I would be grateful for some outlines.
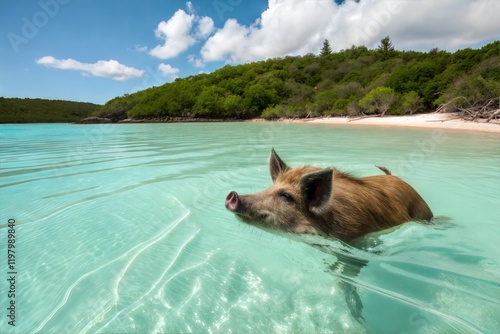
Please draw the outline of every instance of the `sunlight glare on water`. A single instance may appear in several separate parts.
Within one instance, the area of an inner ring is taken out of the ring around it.
[[[1,214],[0,229],[1,279],[5,282],[7,219],[16,219],[17,326],[11,327],[6,316],[0,317],[0,333],[169,333],[186,332],[221,333],[499,333],[500,322],[500,136],[495,134],[400,128],[343,127],[326,125],[270,123],[202,123],[194,124],[157,124],[79,125],[52,124],[0,126],[0,192]],[[366,236],[351,246],[329,240],[316,240],[317,248],[244,225],[223,207],[226,194],[233,190],[243,193],[259,191],[271,184],[266,160],[272,146],[290,166],[309,164],[325,167],[333,166],[358,176],[381,174],[374,164],[384,165],[416,188],[438,217],[433,225],[411,222],[393,230]],[[5,310],[10,300],[1,284],[0,307]]]

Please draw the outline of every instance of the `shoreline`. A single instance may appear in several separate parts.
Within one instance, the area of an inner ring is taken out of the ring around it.
[[[479,119],[472,121],[465,120],[455,113],[441,113],[434,112],[412,115],[375,117],[377,116],[361,117],[330,117],[332,116],[309,118],[283,118],[275,120],[269,120],[261,118],[246,119],[208,119],[188,117],[168,117],[148,119],[128,119],[116,122],[106,119],[94,117],[81,120],[73,124],[137,124],[160,123],[201,123],[234,122],[272,122],[326,124],[352,126],[352,125],[392,127],[403,127],[445,129],[450,130],[479,132],[500,134],[500,120],[494,119],[487,123],[485,119]]]
[[[331,117],[324,117],[320,118],[299,120],[298,122],[321,124],[346,125],[346,126],[353,125],[378,126],[401,127],[428,128],[468,131],[483,132],[500,134],[500,121],[496,120],[492,120],[488,123],[484,120],[472,121],[468,121],[458,118],[456,114],[448,113],[435,113],[400,116],[371,117],[365,118]]]

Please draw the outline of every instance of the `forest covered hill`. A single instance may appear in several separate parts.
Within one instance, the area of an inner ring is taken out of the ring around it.
[[[96,108],[93,115],[117,121],[125,119],[157,119],[162,120],[190,118],[234,119],[320,116],[327,115],[408,114],[423,111],[431,111],[451,100],[446,106],[450,110],[488,105],[491,110],[497,110],[500,93],[500,41],[496,41],[478,49],[464,49],[452,53],[435,49],[428,52],[397,51],[392,44],[390,37],[383,38],[378,48],[369,51],[364,45],[333,53],[327,40],[319,55],[290,56],[234,66],[228,65],[210,74],[201,74],[177,79],[171,83],[115,98]]]
[[[9,98],[0,97],[0,123],[44,123],[67,122],[75,122],[90,115],[95,110],[98,105],[93,103],[66,101],[60,100]]]
[[[75,122],[87,118],[89,123],[105,121],[118,122],[126,119],[170,121],[220,119],[278,118],[282,117],[295,118],[322,116],[397,115],[438,110],[461,111],[470,118],[481,117],[500,118],[500,41],[496,41],[478,49],[463,49],[453,53],[433,49],[428,52],[400,51],[395,49],[389,37],[385,37],[376,49],[370,50],[363,46],[359,46],[333,53],[327,39],[318,55],[290,56],[234,66],[227,65],[209,74],[200,74],[178,79],[170,83],[114,98],[102,106],[90,103],[57,100],[9,98],[0,97],[0,123]]]

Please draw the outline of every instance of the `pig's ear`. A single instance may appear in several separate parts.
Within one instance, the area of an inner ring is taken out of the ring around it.
[[[303,197],[310,210],[317,213],[321,212],[323,208],[325,208],[329,202],[332,190],[333,170],[329,168],[305,174],[301,179],[299,186]]]
[[[269,165],[271,177],[273,182],[275,181],[278,176],[286,170],[288,169],[288,167],[285,162],[282,161],[273,148],[270,155],[269,160]]]

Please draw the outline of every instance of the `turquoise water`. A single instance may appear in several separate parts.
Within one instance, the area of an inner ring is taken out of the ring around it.
[[[342,333],[500,333],[500,135],[423,129],[352,127],[326,125],[266,123],[205,124],[58,125],[1,125],[0,196],[0,268],[2,284],[0,294],[0,333]],[[243,193],[259,191],[271,184],[266,159],[272,146],[290,166],[305,164],[336,167],[359,176],[381,174],[373,165],[383,164],[416,188],[439,218],[434,226],[410,222],[394,230],[365,237],[356,244],[357,248],[324,239],[322,249],[274,235],[240,223],[224,206],[225,195],[233,190]],[[15,233],[15,328],[7,323],[9,310],[7,254],[9,218],[16,220]],[[343,260],[340,271],[337,256]],[[356,320],[356,311],[364,320]]]

